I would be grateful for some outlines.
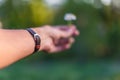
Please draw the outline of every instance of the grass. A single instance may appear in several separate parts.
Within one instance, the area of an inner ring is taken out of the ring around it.
[[[32,63],[32,64],[28,62],[24,63],[25,62],[19,62],[5,69],[1,70],[0,71],[0,80],[120,80],[120,64],[114,62],[110,62],[104,61],[106,62],[99,61],[95,61],[93,62],[83,63],[79,62],[81,63],[67,62],[50,62],[36,63]]]

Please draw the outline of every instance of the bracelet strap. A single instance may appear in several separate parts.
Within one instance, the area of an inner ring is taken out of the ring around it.
[[[33,53],[37,52],[38,50],[39,52],[41,40],[39,35],[33,30],[30,28],[25,29],[30,33],[34,40],[35,44],[35,48]]]

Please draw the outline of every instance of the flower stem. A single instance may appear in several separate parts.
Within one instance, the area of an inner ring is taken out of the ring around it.
[[[68,21],[68,23],[69,28],[72,24],[72,20]]]

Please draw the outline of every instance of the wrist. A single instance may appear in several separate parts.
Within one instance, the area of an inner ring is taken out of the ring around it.
[[[30,28],[25,29],[27,30],[33,39],[35,44],[34,50],[33,53],[37,52],[38,50],[39,52],[41,41],[40,37],[38,33],[35,33],[37,32]]]
[[[43,46],[44,36],[44,30],[43,32],[42,28],[30,28],[32,29],[39,35],[40,35],[41,42],[39,51],[42,51],[43,50]]]

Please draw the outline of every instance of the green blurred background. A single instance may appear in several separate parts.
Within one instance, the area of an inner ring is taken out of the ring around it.
[[[0,71],[0,80],[120,80],[120,26],[120,1],[118,0],[0,0],[0,27],[4,28],[13,29],[22,29],[30,27],[42,26],[47,24],[48,25],[66,25],[67,23],[64,19],[64,14],[68,13],[72,13],[76,15],[78,20],[74,22],[74,23],[80,31],[81,35],[77,37],[76,36],[76,41],[75,43],[70,50],[64,51],[57,54],[47,54],[43,52],[40,52],[36,54],[34,54]]]

